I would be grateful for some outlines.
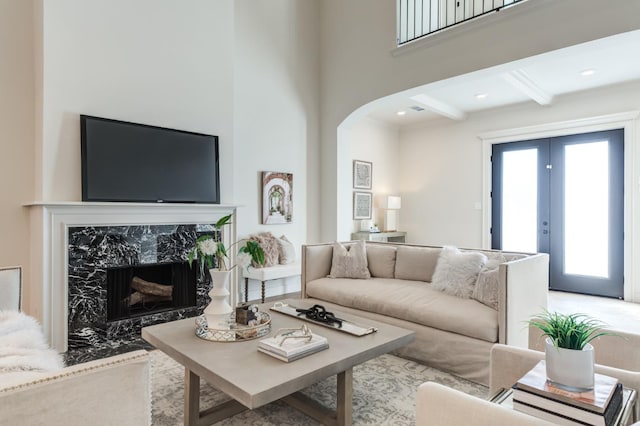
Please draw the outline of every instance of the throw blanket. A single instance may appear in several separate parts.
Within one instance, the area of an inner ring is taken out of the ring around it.
[[[39,324],[35,319],[20,312],[14,311],[0,311],[0,386],[13,382],[16,375],[10,373],[40,373],[59,370],[64,367],[61,356],[54,350],[50,349]],[[29,379],[35,376],[32,374],[24,374],[23,378]]]

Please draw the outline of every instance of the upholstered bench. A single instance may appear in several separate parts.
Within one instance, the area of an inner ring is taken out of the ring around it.
[[[299,260],[289,264],[280,264],[268,267],[243,269],[243,276],[245,280],[245,302],[248,302],[248,288],[250,279],[261,281],[261,299],[263,304],[265,301],[265,283],[272,280],[281,279],[292,277],[296,277],[301,275],[301,263]]]

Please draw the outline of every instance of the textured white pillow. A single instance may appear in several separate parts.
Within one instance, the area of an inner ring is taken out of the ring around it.
[[[473,298],[478,301],[496,310],[498,309],[499,279],[499,264],[507,261],[505,257],[502,253],[497,253],[489,256],[487,262],[479,273],[473,293]]]
[[[277,238],[278,247],[279,251],[279,264],[289,264],[295,262],[296,260],[295,248],[293,244],[287,239],[285,235],[283,235],[279,238]]]
[[[432,280],[432,285],[434,289],[442,291],[447,294],[463,298],[471,298],[477,278],[478,274],[488,259],[484,254],[477,252],[461,252],[455,247],[445,246],[442,250],[435,269]]]
[[[337,242],[333,244],[333,253],[332,264],[329,278],[348,278],[367,279],[371,277],[368,268],[365,243],[362,239],[347,247]]]

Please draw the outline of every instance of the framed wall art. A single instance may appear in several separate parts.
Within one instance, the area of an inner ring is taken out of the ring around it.
[[[285,224],[292,223],[292,214],[293,207],[292,196],[293,176],[291,173],[279,172],[270,172],[264,171],[262,174],[262,184],[263,188],[262,197],[262,224]]]
[[[363,161],[359,160],[353,160],[353,189],[372,189],[372,162]]]
[[[372,193],[368,192],[354,192],[353,203],[353,219],[356,220],[371,219],[372,215]]]

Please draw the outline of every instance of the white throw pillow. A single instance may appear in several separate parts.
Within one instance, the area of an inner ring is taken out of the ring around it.
[[[296,257],[295,248],[293,244],[287,239],[285,235],[283,235],[279,238],[277,238],[278,247],[279,251],[279,264],[288,264],[296,262]]]
[[[478,275],[488,258],[483,254],[478,252],[461,252],[455,247],[445,246],[442,250],[437,262],[432,281],[432,285],[434,289],[442,291],[447,294],[463,298],[471,298]]]
[[[353,243],[349,246],[345,246],[337,242],[333,244],[333,254],[331,270],[328,278],[346,278],[367,279],[371,277],[368,268],[365,242],[361,240]]]

